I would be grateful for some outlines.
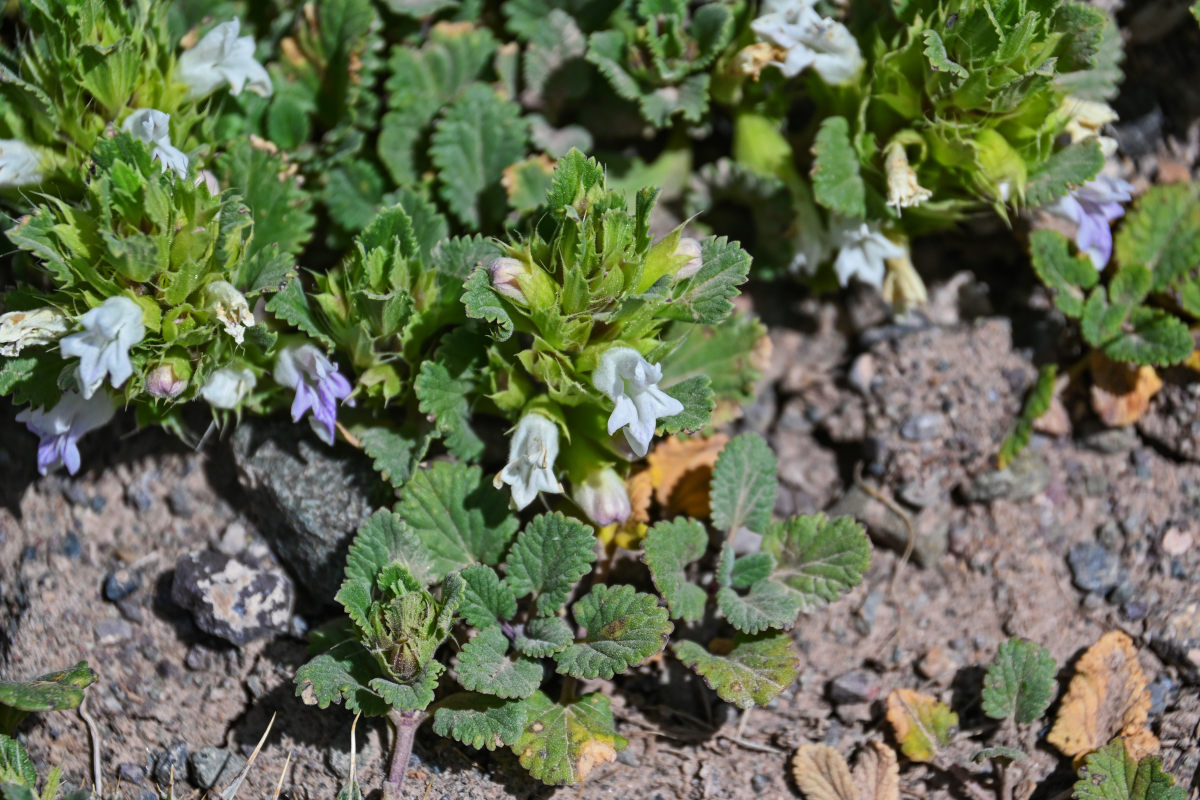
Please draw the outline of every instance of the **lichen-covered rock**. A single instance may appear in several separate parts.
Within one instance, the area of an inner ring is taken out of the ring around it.
[[[171,593],[174,602],[189,611],[201,630],[240,646],[256,638],[286,631],[291,620],[295,593],[291,579],[280,569],[258,567],[214,551],[201,551],[187,554],[177,561]]]

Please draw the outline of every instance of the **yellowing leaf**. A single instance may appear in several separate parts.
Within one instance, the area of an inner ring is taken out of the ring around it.
[[[1079,660],[1054,724],[1046,740],[1066,755],[1079,758],[1103,746],[1116,737],[1123,737],[1130,755],[1135,761],[1158,752],[1159,742],[1146,726],[1151,701],[1145,676],[1137,660],[1137,653],[1130,638],[1122,631],[1110,631],[1102,636]]]
[[[904,754],[913,761],[930,762],[936,757],[938,747],[949,744],[953,729],[958,726],[958,716],[945,704],[928,695],[923,695],[911,689],[894,689],[887,698],[887,717]]]
[[[859,800],[859,792],[845,759],[832,747],[822,744],[806,744],[798,749],[792,761],[793,772],[797,785],[809,800]]]
[[[1152,367],[1130,365],[1111,360],[1098,351],[1092,353],[1091,370],[1093,381],[1091,389],[1091,401],[1093,409],[1108,427],[1120,427],[1132,424],[1142,417],[1148,409],[1151,398],[1162,388],[1163,382]]]

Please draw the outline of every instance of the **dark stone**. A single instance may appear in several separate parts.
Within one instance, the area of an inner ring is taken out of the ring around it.
[[[140,588],[141,582],[140,576],[135,572],[125,569],[108,572],[105,578],[103,589],[104,596],[108,601],[117,602],[127,597]]]
[[[1085,591],[1098,594],[1105,594],[1118,585],[1123,578],[1119,557],[1098,543],[1086,542],[1073,545],[1068,552],[1068,562],[1076,586]]]
[[[1148,691],[1151,701],[1149,713],[1151,717],[1156,717],[1162,714],[1175,699],[1177,693],[1175,683],[1165,674],[1161,674],[1149,684]]]
[[[1121,610],[1122,615],[1129,621],[1138,621],[1144,618],[1148,612],[1148,608],[1143,602],[1132,600],[1123,604]]]
[[[175,741],[169,748],[157,752],[151,759],[151,774],[155,783],[164,787],[171,785],[173,769],[174,780],[182,783],[187,774],[188,749],[186,744],[182,741]]]
[[[755,774],[751,780],[751,785],[754,791],[761,796],[772,783],[770,776],[759,773],[760,774]]]
[[[60,552],[64,555],[71,558],[78,558],[82,552],[82,545],[77,535],[73,530],[66,534],[60,546]]]
[[[1137,587],[1130,582],[1126,580],[1121,582],[1108,593],[1107,598],[1108,602],[1114,605],[1121,605],[1131,600],[1137,593]]]
[[[1187,684],[1200,686],[1200,602],[1193,601],[1177,608],[1165,609],[1155,614],[1147,623],[1146,634],[1152,648],[1163,660],[1176,666],[1179,670],[1179,676]]]
[[[831,517],[850,516],[864,524],[871,536],[881,544],[902,553],[907,548],[909,537],[908,527],[892,510],[858,486],[852,486],[828,511]],[[913,554],[914,561],[921,566],[927,566],[935,563],[948,551],[950,515],[945,506],[935,505],[926,508],[911,516],[915,538]]]
[[[249,507],[261,509],[257,516],[258,528],[283,564],[293,573],[313,605],[329,604],[341,583],[346,552],[356,530],[376,507],[390,502],[391,490],[382,484],[368,459],[360,452],[346,446],[329,447],[315,438],[305,425],[252,420],[241,423],[232,437],[232,450],[244,486],[256,497]]]
[[[998,499],[1019,500],[1029,499],[1041,493],[1050,484],[1051,474],[1049,467],[1043,459],[1028,448],[1020,454],[1006,469],[993,471],[980,475],[965,493],[967,501],[977,503],[990,502]]]
[[[146,512],[151,506],[153,501],[151,496],[144,487],[135,485],[127,488],[125,494],[125,498],[128,503],[139,512]]]
[[[27,562],[36,559],[37,555],[37,550],[35,546],[30,545],[23,548],[21,556],[22,560]]]
[[[828,698],[834,703],[839,705],[871,702],[879,695],[880,689],[877,679],[872,673],[862,670],[856,670],[841,674],[830,681],[827,687]]]
[[[190,492],[186,488],[181,485],[177,485],[169,491],[166,499],[169,508],[172,514],[184,519],[190,519],[195,511],[195,504]]]
[[[197,625],[201,630],[240,646],[256,638],[287,631],[292,617],[294,601],[294,588],[291,580],[282,570],[257,567],[214,551],[201,551],[185,555],[177,562],[171,590],[172,601],[191,613]]]
[[[144,767],[134,763],[127,762],[119,765],[117,771],[117,776],[122,785],[144,786],[147,775]]]
[[[1104,428],[1087,434],[1082,437],[1082,444],[1089,449],[1102,454],[1109,455],[1127,452],[1138,446],[1139,440],[1136,431],[1131,427],[1123,427],[1121,428]]]
[[[100,513],[105,507],[107,502],[105,498],[97,495],[90,499],[89,506],[93,512]]]
[[[191,754],[190,761],[193,783],[199,788],[207,790],[230,784],[245,766],[247,760],[240,755],[227,749],[214,747],[206,747]]]

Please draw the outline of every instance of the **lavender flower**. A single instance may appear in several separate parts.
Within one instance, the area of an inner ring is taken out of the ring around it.
[[[1124,204],[1131,200],[1133,188],[1128,182],[1102,174],[1095,179],[1079,187],[1047,208],[1048,212],[1078,225],[1075,240],[1078,249],[1090,256],[1096,269],[1101,270],[1107,265],[1112,253],[1113,244],[1111,223],[1125,214]]]
[[[145,333],[142,309],[135,301],[123,296],[109,297],[103,304],[86,312],[79,320],[84,330],[61,339],[60,348],[63,356],[80,358],[76,374],[82,396],[89,399],[109,376],[112,388],[119,388],[132,374],[133,369],[128,352],[131,347],[142,341]]]
[[[59,402],[48,413],[42,408],[25,410],[17,415],[16,420],[25,424],[28,430],[40,438],[37,454],[37,466],[40,474],[45,475],[52,469],[65,465],[70,474],[75,474],[80,466],[81,459],[77,442],[86,433],[102,426],[110,420],[115,410],[111,398],[105,393],[86,398],[73,390],[63,393]]]
[[[552,493],[562,493],[562,486],[554,474],[553,468],[559,449],[559,434],[557,425],[543,414],[528,413],[519,421],[511,442],[508,463],[495,477],[493,485],[498,489],[507,484],[511,487],[513,504],[519,510],[529,505],[541,491]]]
[[[627,347],[613,347],[603,353],[593,377],[594,386],[610,398],[615,405],[608,421],[608,433],[612,434],[623,428],[625,436],[631,448],[639,458],[645,456],[656,429],[658,420],[675,416],[684,410],[681,402],[667,394],[657,386],[662,377],[661,365],[651,364],[636,351]]]
[[[252,36],[239,37],[240,21],[235,19],[217,25],[202,38],[197,45],[180,56],[177,63],[179,79],[189,87],[188,99],[197,99],[207,96],[228,82],[232,94],[237,95],[244,89],[268,98],[272,93],[272,84],[266,69],[254,58],[255,42]]]
[[[348,397],[352,391],[348,380],[340,374],[336,366],[314,345],[305,343],[289,345],[282,348],[276,360],[273,377],[281,385],[295,390],[295,397],[291,407],[293,421],[299,421],[311,408],[313,429],[322,440],[331,445],[334,440],[337,409],[337,402]]]

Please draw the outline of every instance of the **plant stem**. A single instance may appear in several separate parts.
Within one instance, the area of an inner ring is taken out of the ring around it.
[[[392,710],[387,717],[395,728],[395,736],[389,774],[383,785],[383,800],[402,800],[403,789],[416,731],[424,718],[424,712],[419,710],[406,712]]]

